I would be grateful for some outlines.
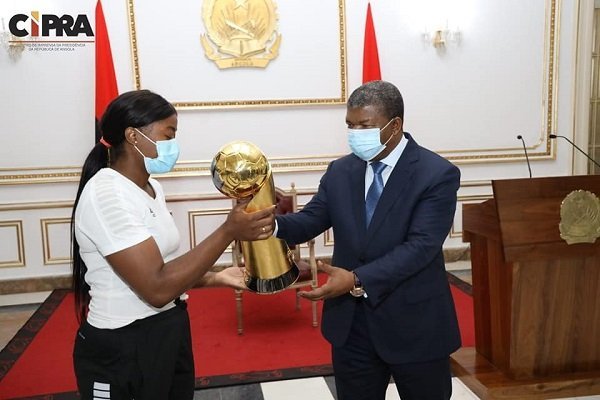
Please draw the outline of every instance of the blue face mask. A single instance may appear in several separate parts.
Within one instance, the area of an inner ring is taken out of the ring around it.
[[[370,161],[382,152],[388,143],[394,135],[391,135],[385,143],[381,145],[380,138],[380,133],[396,118],[393,118],[382,128],[354,129],[348,128],[348,142],[351,149],[355,155],[365,161]]]
[[[146,135],[136,128],[134,128],[139,133],[156,146],[158,156],[155,158],[146,157],[134,144],[135,149],[143,156],[146,170],[150,174],[159,174],[166,173],[172,170],[179,157],[180,149],[178,143],[175,138],[168,140],[156,141],[156,142],[147,137]]]

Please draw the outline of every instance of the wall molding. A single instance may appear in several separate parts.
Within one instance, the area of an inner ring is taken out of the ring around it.
[[[14,260],[0,260],[0,268],[26,267],[25,256],[25,246],[23,230],[23,220],[11,220],[9,221],[0,221],[0,228],[15,228],[16,240],[16,244],[17,248],[16,250],[17,258]]]
[[[40,219],[41,231],[42,236],[43,258],[43,264],[48,265],[67,264],[71,262],[70,249],[69,250],[69,256],[53,256],[51,251],[52,245],[51,247],[50,226],[55,225],[67,224],[69,227],[69,233],[71,221],[70,217],[64,217],[62,218],[44,218]]]

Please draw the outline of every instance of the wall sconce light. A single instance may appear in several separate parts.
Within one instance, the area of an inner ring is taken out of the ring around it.
[[[9,58],[15,61],[19,59],[21,55],[25,48],[25,45],[19,41],[16,37],[6,30],[4,19],[5,18],[1,18],[2,26],[2,30],[0,33],[0,42],[2,46],[7,52]]]
[[[426,29],[422,36],[423,40],[426,44],[430,44],[438,50],[444,48],[449,44],[458,45],[461,39],[461,33],[458,28],[452,29],[452,30],[448,28],[448,24],[446,22],[446,28],[439,28],[432,31]]]

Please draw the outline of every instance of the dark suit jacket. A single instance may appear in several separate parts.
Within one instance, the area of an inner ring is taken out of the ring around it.
[[[357,299],[348,294],[324,301],[322,322],[322,334],[334,347],[346,343],[357,301],[366,302],[369,333],[379,355],[388,363],[421,362],[445,357],[461,346],[455,310],[446,275],[442,249],[442,245],[452,225],[456,206],[456,194],[460,184],[460,173],[458,168],[440,156],[418,145],[408,133],[404,133],[409,142],[388,179],[368,230],[365,221],[365,174],[366,162],[351,154],[332,162],[321,180],[318,192],[300,212],[277,217],[278,236],[291,243],[302,243],[332,227],[334,235],[334,248],[332,265],[355,271],[369,297]]]

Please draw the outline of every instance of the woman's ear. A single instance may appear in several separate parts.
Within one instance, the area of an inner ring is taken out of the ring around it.
[[[136,129],[135,129],[132,127],[127,127],[125,130],[125,140],[129,143],[135,145],[137,144],[137,134]]]

